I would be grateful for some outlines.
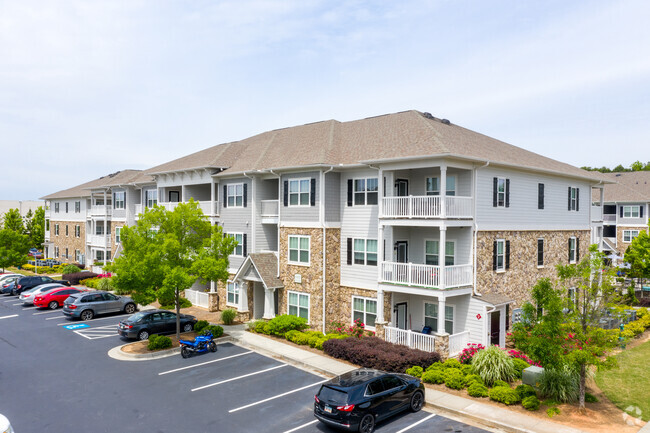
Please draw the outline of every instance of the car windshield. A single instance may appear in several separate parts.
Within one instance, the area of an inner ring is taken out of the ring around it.
[[[320,391],[318,396],[321,400],[337,405],[342,405],[348,403],[348,395],[346,392],[338,390],[325,386],[323,386]]]
[[[147,312],[139,312],[130,316],[125,320],[133,323],[138,322],[148,315],[145,313]]]

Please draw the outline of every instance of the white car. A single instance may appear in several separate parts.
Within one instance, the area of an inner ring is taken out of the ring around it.
[[[0,284],[4,282],[6,280],[17,277],[21,277],[24,276],[24,275],[12,273],[7,273],[3,274],[0,274]]]
[[[3,433],[14,433],[14,431],[9,421],[4,415],[0,414],[0,432]]]
[[[42,284],[31,289],[25,291],[20,294],[19,298],[24,304],[33,305],[34,299],[36,296],[52,289],[60,287],[63,287],[63,284],[57,283],[49,283],[47,284]]]

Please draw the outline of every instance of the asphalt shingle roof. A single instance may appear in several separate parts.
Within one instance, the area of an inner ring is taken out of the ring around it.
[[[639,203],[650,202],[650,171],[638,171],[634,172],[610,173],[603,174],[604,178],[617,183],[612,183],[604,185],[604,199],[605,203],[622,202],[634,202]],[[600,195],[598,191],[594,191],[592,197],[595,202],[600,201]]]

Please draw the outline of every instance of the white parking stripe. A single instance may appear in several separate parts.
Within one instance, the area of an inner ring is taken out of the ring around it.
[[[296,389],[274,396],[266,399],[233,409],[229,410],[229,413],[231,413],[251,407],[256,405],[261,404],[274,399],[280,398],[287,395],[318,385],[328,381],[330,379],[326,379],[321,381]]]
[[[123,315],[118,315],[114,316],[106,317],[95,318],[89,321],[83,322],[79,322],[82,323],[87,323],[89,324],[100,320],[115,319],[126,316],[130,316],[130,314],[121,314]],[[58,324],[58,326],[61,326],[66,324]],[[119,321],[119,319],[117,323],[116,321],[116,326]]]
[[[15,299],[11,299],[7,300],[4,300],[3,303],[14,302],[15,302]]]
[[[263,370],[257,372],[251,373],[233,378],[210,384],[197,388],[191,389],[192,392],[210,387],[229,382],[237,380],[256,375],[264,373],[269,371],[288,366],[288,364],[284,364],[277,366],[273,367]]]
[[[13,314],[15,315],[12,315],[0,317],[0,319],[4,319],[9,318],[16,317],[20,316],[17,314]]]
[[[44,319],[47,320],[56,320],[67,319],[67,317],[65,316],[59,316],[55,317],[51,317]]]
[[[20,303],[10,304],[13,306],[23,305],[23,302],[18,302]],[[13,300],[14,302],[16,301],[14,300]]]
[[[401,433],[405,432],[418,425],[436,416],[436,414],[432,414],[427,417],[397,432],[397,433]]]
[[[62,314],[61,311],[57,310],[51,310],[53,311],[49,311],[33,313],[33,315],[37,315],[50,314],[57,313]]]
[[[197,367],[208,364],[218,362],[229,359],[253,353],[253,351],[250,351],[242,353],[222,358],[193,365],[175,369],[159,373],[159,375],[163,375],[192,368]]]
[[[312,421],[297,427],[290,430],[283,432],[286,433],[291,433],[295,431],[299,430],[310,425],[317,423],[319,420],[317,419]]]

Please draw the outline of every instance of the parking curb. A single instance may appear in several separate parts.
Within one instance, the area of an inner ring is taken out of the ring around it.
[[[122,345],[114,347],[108,351],[108,356],[114,359],[122,361],[146,361],[173,356],[180,353],[180,347],[162,350],[150,353],[136,354],[123,352],[121,348],[134,343],[127,343]],[[214,340],[216,344],[221,344],[235,341],[232,336],[228,335],[229,336],[220,337]]]

